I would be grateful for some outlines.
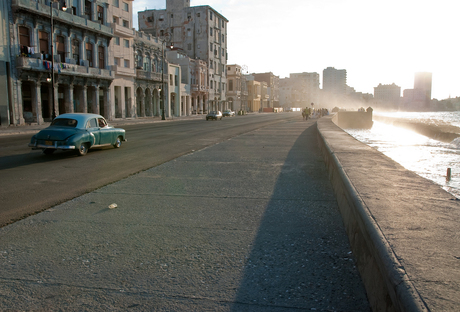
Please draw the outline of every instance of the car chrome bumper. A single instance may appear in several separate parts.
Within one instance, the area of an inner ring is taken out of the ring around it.
[[[53,145],[37,144],[32,144],[30,143],[27,145],[33,149],[55,149],[70,150],[74,150],[75,148],[75,146],[61,145],[56,145],[58,144]]]

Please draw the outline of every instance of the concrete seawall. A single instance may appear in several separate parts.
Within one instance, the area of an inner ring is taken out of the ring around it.
[[[356,140],[333,123],[331,117],[318,119],[318,141],[338,203],[360,274],[365,285],[370,303],[374,311],[457,311],[460,307],[460,247],[457,231],[460,218],[460,202],[432,182],[422,178],[404,168],[376,150]]]
[[[455,126],[443,124],[430,124],[418,122],[414,122],[400,118],[396,118],[374,115],[373,119],[377,121],[408,129],[431,138],[435,140],[441,141],[447,143],[451,142],[458,137],[460,137],[460,128]]]

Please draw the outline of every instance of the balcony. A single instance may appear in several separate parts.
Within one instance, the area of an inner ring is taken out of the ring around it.
[[[118,65],[112,65],[112,72],[113,70],[116,75],[126,76],[130,76],[131,77],[135,76],[135,70],[132,68],[125,67]]]
[[[150,72],[138,69],[136,71],[136,78],[139,79],[151,80],[155,81],[160,82],[162,81],[161,74],[162,73]],[[168,79],[167,74],[164,74],[164,81],[168,81]]]
[[[135,36],[135,30],[131,28],[127,28],[123,26],[116,23],[113,23],[111,24],[114,30],[114,33],[115,35],[127,38],[134,38]]]
[[[191,86],[191,91],[194,92],[206,92],[207,90],[206,86],[203,85],[193,84]]]
[[[95,68],[91,67],[83,66],[67,63],[55,63],[55,74],[59,74],[75,76],[83,76],[92,78],[109,79],[114,79],[115,75],[113,71],[106,69]],[[38,71],[49,72],[51,71],[51,61],[44,61],[40,59],[27,57],[18,57],[17,59],[16,68],[22,70]]]
[[[53,19],[57,21],[88,30],[100,33],[102,35],[113,37],[113,31],[111,27],[104,25],[97,21],[92,21],[85,18],[68,13],[53,7]],[[31,12],[31,13],[50,18],[50,6],[35,1],[27,0],[12,0],[12,5],[13,11],[20,10]]]

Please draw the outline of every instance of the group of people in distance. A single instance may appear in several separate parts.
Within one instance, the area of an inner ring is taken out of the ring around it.
[[[328,110],[324,108],[320,109],[314,109],[307,107],[306,108],[302,110],[302,115],[304,120],[308,120],[310,118],[319,118],[329,114]]]

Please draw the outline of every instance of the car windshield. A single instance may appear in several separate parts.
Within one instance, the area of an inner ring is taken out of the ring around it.
[[[214,111],[211,111],[210,114],[216,114],[218,112]]]
[[[64,118],[60,118],[58,119],[54,119],[51,124],[51,126],[56,126],[69,127],[73,127],[73,128],[77,126],[77,120],[73,119]]]

